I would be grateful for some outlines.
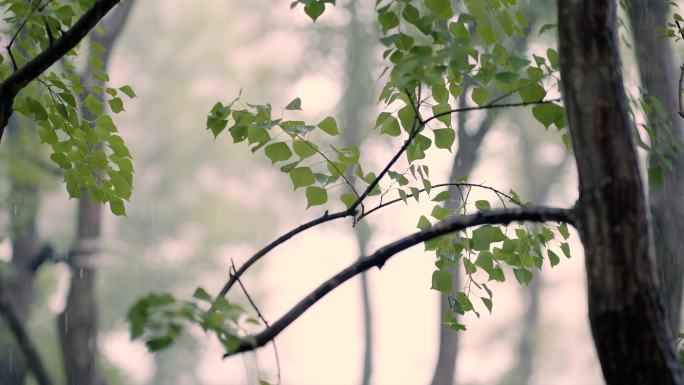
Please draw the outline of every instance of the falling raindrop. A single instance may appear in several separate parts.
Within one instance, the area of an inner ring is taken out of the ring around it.
[[[64,319],[64,333],[67,334],[68,334],[68,328],[69,318],[69,314],[65,312]]]
[[[79,268],[79,278],[83,278],[83,268]]]

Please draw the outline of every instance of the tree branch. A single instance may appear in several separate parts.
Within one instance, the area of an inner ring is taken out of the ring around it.
[[[35,345],[14,308],[8,293],[6,285],[0,280],[0,311],[4,316],[10,329],[16,340],[17,344],[24,355],[27,364],[35,376],[39,385],[52,385],[53,382]]]
[[[276,247],[285,242],[294,236],[308,229],[329,221],[350,216],[355,216],[358,208],[360,204],[362,208],[359,219],[364,217],[370,214],[364,212],[362,204],[364,200],[379,183],[384,176],[407,149],[413,140],[426,124],[439,117],[452,113],[499,108],[523,106],[549,103],[561,100],[559,99],[554,99],[529,102],[495,104],[501,97],[483,106],[459,108],[435,115],[425,120],[421,120],[418,110],[420,106],[411,102],[411,104],[416,111],[413,124],[413,128],[408,138],[383,169],[349,208],[349,209],[331,214],[326,213],[322,216],[311,221],[301,225],[278,238],[260,250],[252,256],[234,273],[229,274],[228,280],[224,285],[217,296],[225,296],[244,273],[256,262]],[[374,211],[381,207],[375,207]],[[390,204],[395,202],[387,202]]]
[[[38,77],[47,69],[77,45],[88,33],[120,0],[97,0],[91,8],[83,14],[77,22],[51,45],[44,50],[25,65],[14,72],[0,84],[0,140],[11,114],[14,99],[21,90],[31,81]]]
[[[361,258],[331,278],[326,281],[296,305],[281,318],[258,334],[245,337],[234,351],[225,353],[225,357],[252,350],[263,346],[272,340],[287,327],[319,300],[346,281],[359,274],[374,267],[380,268],[394,255],[413,246],[449,233],[484,224],[506,224],[516,221],[533,221],[538,222],[553,221],[574,224],[574,209],[567,209],[543,207],[534,207],[532,208],[522,208],[495,210],[464,216],[457,216],[439,223],[425,230],[420,231],[400,239],[381,248],[371,255]]]
[[[433,185],[432,184],[431,188],[437,188],[450,186],[463,187],[475,187],[489,190],[495,193],[499,197],[503,196],[513,203],[519,206],[523,206],[523,204],[510,195],[490,186],[475,183],[459,182],[447,182],[449,183],[444,183]],[[382,208],[400,201],[402,201],[402,198],[395,198],[395,199],[382,203],[359,216],[359,220],[372,213]],[[423,188],[418,190],[419,194],[425,191],[427,189]],[[408,198],[415,196],[412,192],[405,197]]]
[[[497,104],[486,104],[482,106],[473,106],[454,109],[437,114],[433,116],[422,122],[424,125],[440,117],[448,115],[455,113],[462,112],[477,110],[484,110],[500,108],[515,107],[544,104],[561,101],[560,97],[553,99],[543,100],[528,102],[507,103]]]

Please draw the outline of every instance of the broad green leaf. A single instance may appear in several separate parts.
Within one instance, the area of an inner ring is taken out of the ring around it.
[[[300,158],[300,159],[304,159],[314,155],[317,153],[317,149],[315,145],[307,140],[303,140],[295,139],[292,146],[294,151]]]
[[[439,17],[443,19],[449,19],[453,16],[453,12],[451,6],[451,0],[425,0],[425,4],[428,9],[434,14]]]
[[[533,116],[548,129],[551,124],[557,123],[555,124],[560,127],[562,124],[564,116],[563,113],[563,108],[559,106],[554,103],[544,103],[534,106],[532,109]]]
[[[315,22],[318,18],[318,17],[322,15],[325,10],[325,6],[323,3],[319,2],[316,0],[312,0],[307,4],[305,5],[304,10],[307,15]]]
[[[134,91],[130,86],[126,85],[123,86],[118,89],[125,94],[131,99],[136,97],[136,95]]]
[[[480,297],[481,300],[491,315],[493,304],[493,303],[491,299],[483,297]]]
[[[495,29],[491,25],[487,24],[479,24],[476,29],[477,34],[483,39],[486,44],[492,44],[498,42],[498,35]]]
[[[500,228],[489,225],[485,225],[475,229],[472,233],[472,246],[473,250],[488,250],[492,242],[497,242],[505,240],[505,236]]]
[[[491,210],[491,207],[489,201],[485,200],[477,200],[475,203],[476,208],[481,211],[487,211]]]
[[[385,33],[389,30],[399,25],[399,19],[394,12],[383,12],[378,14],[378,19],[382,28],[383,33]]]
[[[340,196],[340,200],[344,203],[347,208],[349,208],[356,202],[357,198],[358,197],[354,194],[350,193],[345,193]]]
[[[522,86],[518,92],[523,102],[527,103],[541,101],[547,93],[539,83],[531,82],[526,85]]]
[[[446,149],[450,151],[455,140],[455,133],[453,129],[445,128],[443,129],[437,129],[433,130],[435,138],[435,144],[437,148]]]
[[[447,272],[439,270],[435,270],[432,275],[432,280],[431,289],[447,293],[452,290],[452,276]]]
[[[199,287],[194,291],[193,297],[201,300],[212,301],[211,296],[206,290],[201,287]]]
[[[484,106],[488,100],[489,99],[489,95],[487,90],[483,88],[474,88],[471,97],[474,102],[479,106]]]
[[[109,202],[112,213],[118,216],[125,216],[126,214],[124,205],[122,200],[117,198],[111,198]]]
[[[287,110],[301,110],[301,99],[298,97],[294,99],[284,108]]]
[[[292,156],[292,152],[285,142],[279,142],[277,143],[273,143],[268,145],[264,148],[264,152],[267,157],[271,160],[272,164],[275,164],[276,162],[288,160]]]
[[[123,100],[118,97],[114,97],[116,98],[113,98],[108,101],[110,108],[113,113],[118,113],[124,111]]]
[[[396,137],[401,134],[401,129],[398,121],[395,117],[390,115],[384,121],[381,125],[380,132],[391,136]]]
[[[559,264],[560,260],[557,254],[556,253],[549,249],[547,249],[548,257],[550,264],[551,267],[553,267]]]
[[[311,168],[307,167],[298,167],[293,169],[288,173],[295,189],[301,187],[313,185],[315,182],[315,178]]]
[[[442,191],[433,198],[432,201],[438,202],[442,202],[451,200],[451,197],[449,192],[447,191]]]
[[[337,124],[334,118],[329,116],[330,117],[327,117],[317,125],[319,128],[328,134],[332,136],[335,136],[339,134]]]
[[[323,188],[315,186],[309,186],[306,190],[307,204],[307,208],[318,205],[326,204],[328,198],[327,191]]]
[[[563,253],[566,257],[566,258],[570,258],[571,257],[570,250],[569,246],[567,242],[565,242],[561,244],[560,247]]]

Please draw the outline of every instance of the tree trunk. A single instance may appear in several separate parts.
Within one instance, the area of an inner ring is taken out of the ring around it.
[[[346,7],[349,12],[350,18],[346,33],[347,42],[345,75],[347,87],[344,94],[342,104],[344,127],[342,140],[346,146],[359,146],[361,142],[361,135],[365,127],[369,127],[369,106],[373,105],[374,93],[373,80],[371,76],[373,66],[371,61],[373,57],[372,49],[374,40],[367,25],[362,24],[358,16],[358,7],[364,4],[357,0],[350,0]],[[373,347],[372,312],[368,278],[367,273],[362,273],[360,278],[363,336],[362,371],[360,381],[360,385],[370,385],[373,363]],[[366,247],[372,232],[365,221],[356,225],[355,232],[360,255],[366,255]],[[354,175],[350,173],[347,179],[354,183]]]
[[[647,95],[657,98],[669,115],[665,119],[660,118],[655,110],[648,115],[648,124],[656,130],[662,141],[654,143],[655,150],[661,153],[667,153],[673,139],[684,141],[684,128],[678,113],[678,83],[670,39],[658,36],[657,27],[667,25],[670,9],[667,0],[631,0],[628,10],[633,32],[635,52],[642,86]],[[663,186],[650,186],[649,192],[659,280],[663,294],[666,312],[672,331],[679,331],[684,261],[681,256],[684,249],[684,239],[681,235],[684,213],[684,152],[679,151],[674,154],[671,166],[666,165],[659,156],[650,156],[649,162],[651,167],[659,167],[663,171],[664,181]]]
[[[616,2],[612,0],[560,0],[558,17],[562,88],[578,170],[580,195],[576,211],[578,228],[585,250],[590,324],[606,384],[682,384],[681,368],[676,358],[670,330],[658,290],[648,209],[640,173],[638,159],[632,135],[621,74],[616,29]]]
[[[96,273],[94,260],[97,252],[101,230],[101,204],[93,202],[84,190],[83,197],[79,202],[77,237],[72,248],[69,264],[71,272],[70,289],[65,308],[58,318],[58,325],[65,369],[66,380],[69,385],[106,385],[106,380],[99,367],[98,360],[97,333],[97,305],[95,291]],[[92,49],[89,54],[100,58],[104,64],[103,71],[107,69],[112,48],[124,25],[134,1],[130,0],[121,3],[109,17],[103,20],[103,34],[92,32],[89,36],[92,41],[103,47],[105,51],[101,53]],[[104,82],[92,78],[87,70],[82,77],[82,83],[104,86]],[[82,107],[81,112],[86,120],[96,120],[86,109]],[[89,89],[88,93],[95,95],[99,100],[104,100],[104,96]],[[81,95],[82,99],[87,95]]]
[[[36,222],[39,200],[37,181],[27,180],[27,176],[23,176],[15,169],[20,166],[10,165],[10,202],[9,206],[12,252],[11,266],[12,270],[12,276],[6,280],[6,292],[18,319],[23,325],[27,323],[31,305],[34,297],[32,259],[37,249],[38,237]],[[3,321],[2,330],[4,335],[0,350],[0,385],[23,385],[26,374],[26,363],[20,350],[16,346],[10,332]],[[26,132],[19,129],[16,117],[10,119],[8,126],[8,137],[10,147],[19,149],[17,153],[26,150],[21,137]]]
[[[469,176],[476,164],[481,143],[495,121],[496,113],[489,110],[481,123],[476,133],[469,135],[465,129],[465,114],[457,114],[458,149],[456,153],[450,174],[450,181],[455,181],[464,176]],[[459,343],[459,332],[453,330],[440,322],[437,362],[430,385],[452,385],[455,381]],[[450,186],[448,190],[452,200],[447,203],[447,207],[456,211],[462,208],[463,202],[458,187]],[[460,283],[460,263],[448,270],[453,278],[452,286],[455,294],[459,289]],[[447,294],[440,293],[440,305],[438,319],[441,319],[442,315],[450,311]],[[459,100],[459,107],[465,107],[465,90]]]

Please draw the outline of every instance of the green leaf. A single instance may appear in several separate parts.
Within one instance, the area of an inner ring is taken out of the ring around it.
[[[496,43],[498,40],[498,35],[495,29],[491,25],[487,24],[479,24],[476,30],[477,34],[483,39],[485,43],[490,44]]]
[[[307,204],[307,208],[318,205],[326,204],[328,198],[327,191],[323,188],[315,186],[309,186],[306,190]]]
[[[300,158],[300,159],[304,159],[314,155],[317,153],[317,149],[315,145],[309,141],[296,139],[293,142],[292,146],[294,151]]]
[[[488,298],[482,297],[481,296],[481,300],[491,315],[493,305],[492,300]]]
[[[435,144],[437,148],[446,149],[450,151],[455,140],[455,133],[453,129],[445,128],[443,129],[437,129],[433,130],[435,138]]]
[[[452,276],[447,272],[439,270],[435,270],[432,275],[432,282],[431,289],[446,293],[451,292],[452,288]]]
[[[433,198],[432,201],[438,202],[442,202],[451,200],[451,197],[449,192],[447,191],[442,191]]]
[[[532,112],[534,117],[548,129],[550,125],[555,123],[558,128],[565,123],[563,123],[564,112],[563,108],[553,103],[545,103],[537,105],[532,108]]]
[[[561,244],[560,247],[563,253],[566,257],[566,258],[570,258],[571,257],[570,253],[570,249],[568,244],[569,243],[565,242]]]
[[[307,15],[315,22],[318,18],[321,14],[322,15],[325,10],[325,5],[315,0],[313,0],[309,2],[309,3],[305,5],[304,10]]]
[[[124,111],[123,100],[118,97],[114,97],[116,98],[113,98],[108,101],[110,108],[113,113],[118,113]]]
[[[48,119],[48,114],[44,107],[35,99],[27,96],[26,101],[31,112],[35,115],[35,119],[39,121],[46,120]]]
[[[500,228],[489,225],[485,225],[475,229],[472,233],[472,248],[475,250],[488,250],[492,242],[497,242],[505,240],[505,236]]]
[[[558,227],[558,229],[563,238],[566,240],[568,239],[570,234],[569,233],[568,227],[566,223],[561,223]]]
[[[551,267],[553,267],[559,264],[560,260],[557,254],[556,253],[549,249],[547,249],[548,257],[550,264]]]
[[[655,187],[660,188],[664,185],[664,179],[662,169],[660,166],[652,166],[648,168],[648,180],[650,185]]]
[[[383,12],[378,14],[378,19],[382,28],[383,33],[385,33],[389,30],[399,25],[399,19],[394,12]]]
[[[339,134],[338,127],[337,129],[337,124],[334,118],[329,116],[330,117],[327,117],[317,125],[319,128],[328,134],[332,136],[335,136]]]
[[[518,92],[523,102],[529,103],[532,102],[536,102],[542,100],[546,93],[544,89],[540,84],[536,83],[530,83],[523,86]]]
[[[345,193],[340,196],[340,199],[347,208],[349,208],[356,202],[357,198],[358,197],[354,194],[350,193]]]
[[[380,132],[391,136],[396,137],[401,134],[401,129],[398,121],[395,117],[390,115],[385,119],[380,127]]]
[[[117,198],[112,198],[109,202],[112,213],[118,216],[126,216],[125,207],[122,200]]]
[[[294,99],[284,108],[287,110],[301,110],[301,99],[298,97]]]
[[[118,89],[123,92],[125,94],[131,99],[136,97],[136,95],[132,88],[130,86],[126,85],[123,86]]]
[[[474,88],[471,97],[474,102],[479,106],[484,106],[488,100],[489,99],[489,95],[487,90],[483,88]]]
[[[481,211],[487,211],[491,210],[491,207],[489,201],[485,200],[477,200],[475,203],[476,208]]]
[[[84,100],[83,102],[87,110],[94,116],[98,116],[102,115],[103,110],[102,103],[95,97],[91,94],[89,94]]]
[[[272,164],[274,164],[279,161],[283,161],[288,159],[292,156],[292,152],[285,142],[279,142],[267,145],[264,150],[265,155],[271,160]]]
[[[295,189],[295,190],[300,187],[309,186],[315,183],[315,178],[311,168],[307,167],[298,167],[293,169],[289,173],[289,175]]]
[[[195,291],[193,295],[193,297],[198,299],[207,301],[211,301],[211,296],[206,290],[201,287],[198,287]]]
[[[453,16],[453,12],[451,6],[451,0],[425,0],[425,4],[428,9],[434,14],[439,17],[443,19],[449,19]]]

